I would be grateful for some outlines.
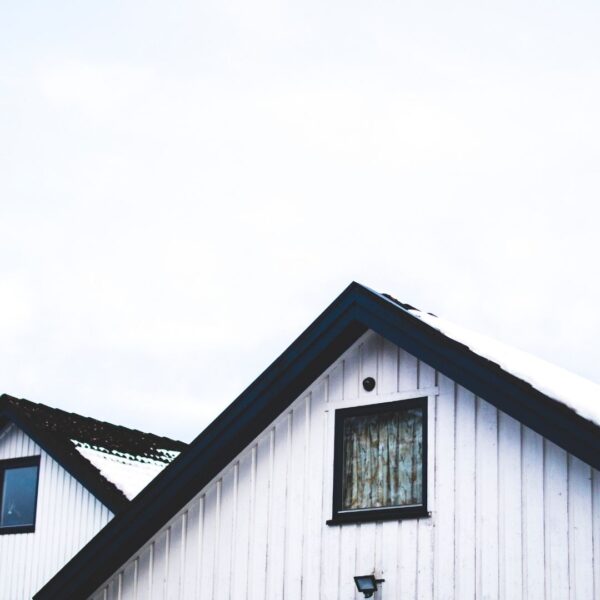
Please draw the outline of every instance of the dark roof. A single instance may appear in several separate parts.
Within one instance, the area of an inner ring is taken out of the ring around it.
[[[600,468],[600,429],[564,405],[545,395],[523,381],[417,318],[410,312],[411,307],[353,282],[221,415],[195,439],[177,461],[155,478],[131,503],[127,509],[113,520],[34,596],[35,600],[80,599],[92,593],[229,463],[312,383],[315,379],[369,328],[398,345],[455,381],[596,468]]]
[[[97,449],[107,454],[126,455],[133,461],[142,461],[146,459],[169,463],[173,460],[173,456],[160,450],[167,450],[181,452],[187,447],[186,443],[101,421],[4,394],[0,398],[0,427],[11,421],[24,431],[114,513],[120,512],[130,501],[114,483],[102,475],[100,471],[76,449],[82,445]],[[77,446],[72,440],[77,440]]]

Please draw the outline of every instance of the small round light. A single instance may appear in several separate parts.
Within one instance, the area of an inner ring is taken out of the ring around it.
[[[362,384],[365,391],[370,392],[374,390],[376,384],[375,379],[371,377],[368,377],[363,380]]]

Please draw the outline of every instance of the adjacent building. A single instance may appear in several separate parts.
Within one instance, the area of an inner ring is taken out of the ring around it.
[[[3,394],[0,398],[0,600],[27,600],[117,514],[126,509],[132,499],[186,447],[184,443],[100,421]]]

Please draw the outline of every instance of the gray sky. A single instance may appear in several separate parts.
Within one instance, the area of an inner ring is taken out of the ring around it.
[[[189,440],[245,388],[352,279],[543,357],[600,382],[600,288],[597,269],[600,174],[600,5],[596,2],[394,2],[229,0],[72,3],[4,2],[0,16],[0,391],[116,422]]]

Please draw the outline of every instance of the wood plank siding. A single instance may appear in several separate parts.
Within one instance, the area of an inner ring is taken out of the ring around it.
[[[386,579],[377,599],[416,600],[554,600],[600,600],[600,474],[486,402],[372,332],[367,332],[226,468],[94,594],[91,600],[282,600],[359,600],[352,576],[374,572]],[[428,396],[428,518],[330,526],[332,500],[334,409],[366,403]],[[374,391],[366,392],[360,383],[369,376],[378,382]]]
[[[0,600],[28,600],[52,576],[113,517],[112,513],[21,430],[11,423],[0,431],[0,460],[28,456],[41,456],[40,463],[36,524],[35,532],[0,535]]]

